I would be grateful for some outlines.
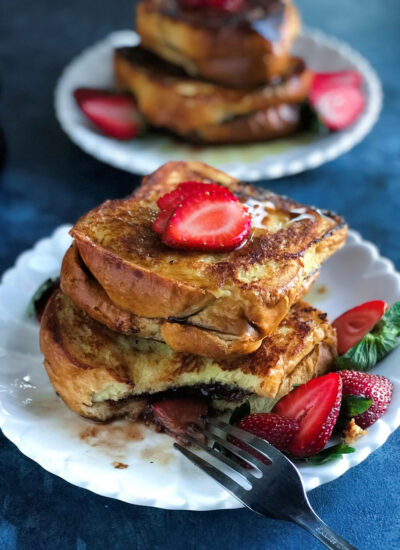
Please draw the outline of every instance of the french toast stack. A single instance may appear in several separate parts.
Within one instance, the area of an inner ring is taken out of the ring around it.
[[[322,262],[329,257],[344,243],[347,227],[338,215],[301,205],[289,199],[242,183],[224,173],[198,162],[169,162],[145,178],[137,191],[126,199],[107,201],[82,217],[71,230],[73,244],[64,257],[61,272],[61,289],[55,292],[48,303],[41,321],[41,345],[49,377],[57,392],[72,409],[82,416],[99,420],[125,415],[135,419],[149,413],[149,405],[168,399],[200,399],[217,412],[233,408],[248,400],[254,410],[270,410],[276,400],[290,391],[292,387],[327,371],[336,353],[336,336],[325,315],[301,300],[317,277]],[[152,227],[160,211],[156,202],[183,182],[213,183],[230,190],[252,215],[250,232],[245,242],[234,250],[219,252],[183,250],[167,246]]]
[[[299,31],[300,23],[298,13],[294,5],[288,0],[142,0],[137,7],[136,27],[141,39],[140,46],[119,48],[115,50],[114,63],[116,81],[119,88],[133,94],[144,117],[151,126],[170,131],[188,141],[204,143],[240,143],[262,141],[287,136],[298,131],[302,124],[302,105],[308,96],[312,75],[301,59],[290,56],[290,48]]]

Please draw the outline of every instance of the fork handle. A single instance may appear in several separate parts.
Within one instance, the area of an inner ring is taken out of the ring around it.
[[[313,512],[308,515],[303,515],[291,518],[294,522],[306,530],[321,542],[328,548],[332,550],[356,550],[358,549],[337,534],[331,529]]]

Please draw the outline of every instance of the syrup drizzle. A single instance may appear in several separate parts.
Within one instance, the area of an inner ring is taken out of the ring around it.
[[[264,229],[266,226],[266,219],[269,215],[271,210],[275,210],[275,205],[270,201],[259,201],[252,198],[248,198],[244,203],[247,208],[250,215],[252,219],[252,227],[257,228]]]

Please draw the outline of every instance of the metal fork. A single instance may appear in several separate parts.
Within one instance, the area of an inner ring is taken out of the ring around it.
[[[207,417],[205,430],[200,431],[207,437],[208,442],[214,441],[217,445],[213,447],[196,438],[193,432],[186,435],[187,439],[207,453],[218,466],[222,463],[229,468],[229,474],[223,471],[189,449],[177,443],[173,445],[194,464],[213,478],[243,504],[251,510],[264,516],[290,521],[304,528],[328,548],[334,550],[358,550],[334,532],[316,515],[308,500],[299,471],[289,459],[266,441],[236,427],[216,419]],[[225,438],[227,434],[246,444],[266,458],[269,464],[263,462]],[[243,467],[243,460],[250,465],[252,469]]]

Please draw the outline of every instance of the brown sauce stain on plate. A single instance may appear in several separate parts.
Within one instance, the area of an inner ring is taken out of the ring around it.
[[[139,424],[127,421],[120,421],[117,423],[97,424],[91,425],[80,432],[79,436],[81,440],[93,447],[100,447],[109,450],[124,450],[127,444],[133,441],[142,441],[144,438],[141,427]]]
[[[172,456],[171,449],[164,444],[160,444],[155,446],[146,448],[142,450],[140,455],[142,459],[151,463],[155,463],[164,466],[169,464],[172,460]]]
[[[125,469],[129,467],[128,464],[123,463],[121,462],[115,461],[111,464],[117,469]]]

